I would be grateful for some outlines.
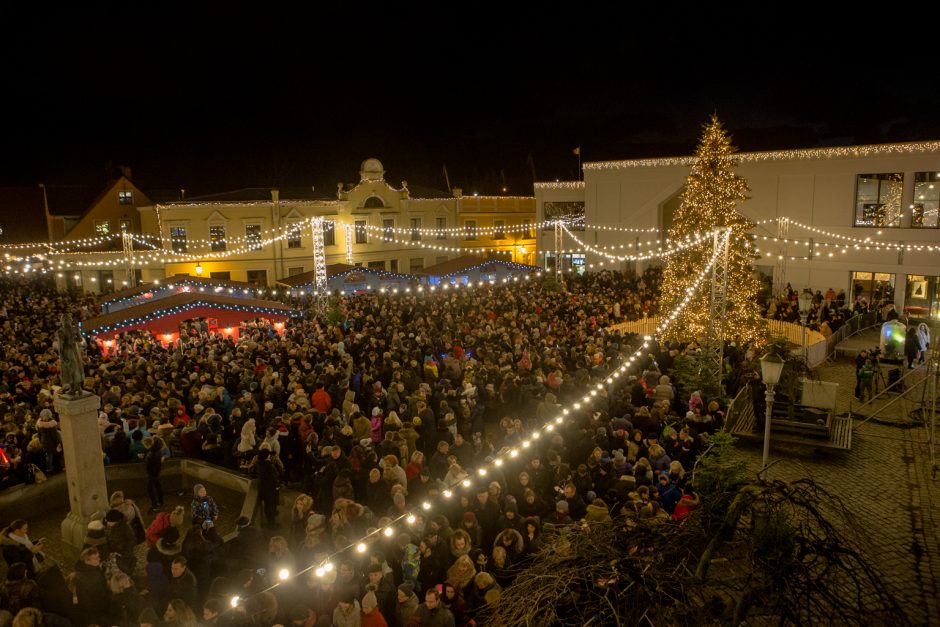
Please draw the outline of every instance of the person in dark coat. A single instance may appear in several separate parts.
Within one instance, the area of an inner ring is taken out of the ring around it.
[[[278,468],[271,460],[269,451],[262,449],[258,454],[258,460],[257,471],[259,483],[258,488],[258,494],[264,516],[264,523],[266,527],[273,529],[278,528],[277,511],[279,502],[280,472]]]
[[[100,553],[96,547],[89,547],[81,552],[80,558],[76,564],[73,578],[76,602],[73,624],[80,626],[102,623],[103,615],[109,606],[109,590],[103,569]]]
[[[907,360],[909,369],[914,369],[914,362],[920,352],[921,349],[917,331],[917,327],[913,325],[909,325],[906,332],[904,348],[904,353]]]
[[[134,531],[127,522],[122,512],[117,509],[110,509],[105,517],[107,543],[109,552],[118,554],[117,565],[124,573],[133,576],[136,566],[135,547],[137,543]]]
[[[170,599],[182,599],[190,608],[198,607],[199,600],[198,583],[194,574],[188,569],[188,562],[186,558],[182,556],[177,556],[172,562],[167,597]]]

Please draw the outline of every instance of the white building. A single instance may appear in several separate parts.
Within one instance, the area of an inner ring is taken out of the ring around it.
[[[844,290],[849,299],[883,296],[914,313],[940,317],[940,141],[751,153],[741,153],[737,173],[748,180],[750,199],[739,206],[740,211],[759,225],[752,232],[769,240],[757,239],[763,257],[758,270],[773,277],[776,290],[789,283],[795,288]],[[617,246],[613,252],[623,255],[665,235],[678,206],[693,157],[586,162],[583,181],[534,184],[538,222],[555,214],[583,212],[587,224],[633,228],[654,227],[653,233],[587,229],[574,234],[589,246]],[[562,257],[567,268],[589,267],[603,258],[596,253],[588,252],[566,235],[563,250],[581,249]],[[537,248],[546,254],[541,263],[552,268],[555,233],[551,230],[541,230]],[[773,236],[784,236],[800,243],[773,243]]]

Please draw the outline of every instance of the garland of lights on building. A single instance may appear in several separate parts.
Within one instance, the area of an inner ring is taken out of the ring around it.
[[[97,327],[81,331],[87,336],[118,331],[125,328],[135,326],[188,311],[200,307],[211,307],[215,309],[220,309],[250,313],[284,315],[292,317],[299,317],[303,313],[287,308],[274,308],[225,304],[197,300],[186,304],[158,310],[146,315],[123,320],[119,323]]]
[[[619,379],[639,363],[648,351],[652,341],[668,329],[688,304],[709,273],[717,258],[716,252],[698,274],[696,279],[670,316],[662,316],[652,336],[644,336],[642,345],[602,382],[592,386],[579,401],[573,403],[568,407],[561,405],[557,415],[532,431],[518,446],[503,448],[493,456],[492,461],[480,465],[475,471],[476,481],[485,481],[490,471],[516,461],[543,435],[551,435],[555,430],[583,410],[588,411],[591,403],[606,386],[617,384]],[[339,556],[352,552],[362,555],[368,551],[369,545],[383,538],[390,539],[400,530],[405,530],[416,523],[419,516],[426,517],[435,505],[429,497],[405,513],[393,518],[382,526],[369,531],[362,537],[330,553],[325,559],[294,572],[286,568],[280,569],[277,574],[277,581],[263,591],[270,591],[294,576],[299,576],[312,571],[316,577],[321,578],[335,569],[334,560]],[[474,485],[473,474],[443,488],[437,501],[438,505],[446,503],[455,497],[457,488],[469,489]],[[229,598],[230,607],[236,609],[243,599],[237,595]]]

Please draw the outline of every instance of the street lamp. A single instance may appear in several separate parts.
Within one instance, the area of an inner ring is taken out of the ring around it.
[[[195,271],[197,276],[201,277],[203,273],[204,269],[200,262],[197,262],[197,264],[195,267]]]
[[[807,353],[806,332],[806,327],[809,313],[811,309],[813,301],[813,295],[808,289],[804,289],[798,298],[798,304],[802,327],[802,355],[805,364],[808,357]]]
[[[769,455],[772,412],[774,397],[774,387],[779,383],[784,366],[784,360],[775,353],[769,352],[760,358],[761,372],[762,380],[766,387],[765,395],[766,407],[766,413],[765,417],[762,470],[767,468]]]

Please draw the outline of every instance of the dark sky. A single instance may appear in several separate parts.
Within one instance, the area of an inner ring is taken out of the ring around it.
[[[532,194],[533,166],[538,180],[577,177],[577,161],[571,150],[580,144],[584,160],[690,154],[702,123],[717,111],[742,151],[840,144],[940,139],[940,84],[932,31],[919,36],[917,16],[898,14],[896,26],[887,17],[863,16],[855,23],[843,13],[828,17],[786,4],[786,18],[774,15],[775,5],[762,5],[761,27],[740,17],[664,7],[662,16],[648,16],[626,9],[536,6],[525,13],[502,6],[462,5],[447,12],[394,8],[383,13],[355,5],[332,13],[310,4],[314,12],[255,3],[248,8],[219,3],[176,9],[115,5],[92,8],[0,8],[5,82],[0,186],[103,182],[116,165],[128,165],[143,189],[186,189],[195,194],[252,186],[310,186],[332,193],[337,181],[354,182],[360,161],[374,155],[385,164],[389,182],[445,188],[441,170],[446,163],[453,185],[482,193]]]

